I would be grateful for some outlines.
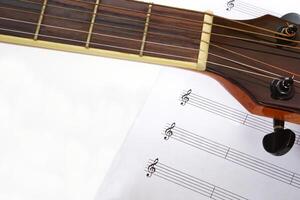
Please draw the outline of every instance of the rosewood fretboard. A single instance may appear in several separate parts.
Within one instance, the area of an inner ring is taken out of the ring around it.
[[[46,41],[89,48],[107,50],[118,52],[129,53],[134,55],[155,57],[188,62],[197,62],[202,28],[203,14],[204,13],[180,9],[134,1],[122,0],[0,0],[0,34],[20,37],[35,40]]]
[[[4,42],[97,55],[168,65],[194,70],[205,70],[221,76],[247,94],[242,96],[240,91],[227,87],[251,112],[280,119],[285,119],[292,122],[300,123],[300,103],[299,85],[300,81],[300,37],[299,30],[294,41],[289,39],[278,36],[277,28],[287,26],[287,21],[268,15],[253,20],[239,21],[227,19],[210,14],[129,0],[0,0],[0,41]],[[295,96],[287,101],[273,99],[270,94],[270,81],[280,77],[291,77],[295,77]],[[272,108],[270,113],[265,111],[265,107]],[[253,102],[262,105],[261,107],[253,106]],[[300,25],[296,26],[300,31]],[[279,108],[284,112],[278,112]]]

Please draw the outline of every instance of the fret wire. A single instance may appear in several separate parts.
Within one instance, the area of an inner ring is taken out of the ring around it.
[[[257,34],[262,36],[276,38],[274,39],[279,39],[287,41],[295,42],[300,43],[300,41],[291,40],[289,39],[280,37],[272,36],[265,34],[257,32],[242,30],[244,29],[239,29],[222,25],[218,24],[214,24],[212,25],[218,26],[224,28],[240,31],[244,32],[248,32],[253,34]],[[178,28],[176,29],[187,31],[192,31],[196,33],[196,32],[198,33],[199,32],[192,29],[180,28],[175,27]],[[48,15],[44,15],[63,19],[70,20],[72,20],[71,19],[60,17]],[[115,17],[119,18],[124,19],[123,17],[119,17],[111,15],[105,15],[103,16]],[[155,26],[153,23],[152,27],[160,28],[161,29],[163,27],[159,26]],[[27,13],[37,14],[39,13],[29,12]],[[75,20],[81,22],[88,23],[80,20]],[[10,9],[12,8],[1,7],[3,8]],[[19,10],[17,9],[11,9],[13,10]],[[141,21],[136,20],[136,21],[141,22]],[[67,9],[69,8],[65,8],[63,9]],[[202,22],[204,21],[200,21],[198,22]],[[168,27],[172,27],[174,26],[170,26]],[[131,20],[132,19],[127,19],[129,20]],[[25,12],[27,11],[22,11]],[[169,25],[164,25],[167,26]],[[141,32],[143,31],[138,31]],[[27,0],[26,2],[28,2]],[[20,9],[19,11],[21,11]],[[128,18],[124,18],[126,19]],[[152,32],[151,33],[152,35]]]
[[[254,32],[250,31],[250,33],[261,35],[266,37],[270,37],[287,41],[295,42],[300,43],[300,41],[291,40],[286,38],[279,37],[263,34],[264,33]],[[123,20],[126,19],[130,21],[133,21],[132,19],[128,18],[120,17],[111,15],[103,14],[101,15],[106,16],[118,18]],[[226,26],[226,27],[222,25],[218,24],[212,24],[218,26],[219,26],[223,28],[231,29],[235,29],[237,30],[236,28]],[[196,33],[197,32],[198,34],[198,31],[191,29],[181,28],[177,28],[176,26],[177,29],[187,31],[192,31]],[[245,30],[241,29],[238,30],[239,31],[246,32]],[[60,8],[64,9],[68,9],[70,8],[61,7]],[[142,22],[139,20],[134,20],[134,21],[139,22]],[[157,28],[161,28],[160,26],[156,26]],[[32,3],[38,4],[39,3],[32,2]],[[32,1],[24,1],[26,2],[30,2]],[[238,21],[230,20],[236,22]],[[35,12],[31,12],[29,13],[33,13]],[[298,48],[296,47],[296,49],[300,49]],[[50,7],[50,5],[47,6]],[[151,26],[154,27],[154,25]],[[167,25],[166,25],[164,26],[169,26]],[[260,27],[259,27],[257,28],[262,28]],[[80,11],[79,9],[78,11]],[[212,15],[211,13],[210,15]],[[218,17],[217,15],[216,17]],[[172,25],[171,27],[173,27]],[[247,32],[249,32],[248,30]],[[285,46],[284,44],[283,46]]]
[[[144,50],[147,37],[147,36],[149,25],[151,14],[152,8],[152,4],[149,4],[148,11],[146,17],[145,27],[144,29],[142,41],[140,52],[140,54],[138,55],[143,56],[143,54]]]
[[[198,51],[198,49],[186,47],[179,46],[168,44],[160,43],[149,41],[147,41],[147,43],[152,44],[164,46],[170,47],[183,49],[193,51]],[[97,35],[102,36],[109,37],[126,40],[130,41],[141,42],[141,40],[137,39],[128,38],[124,37],[111,35],[103,34],[95,32],[94,31],[93,35]],[[41,24],[41,26],[53,28],[59,29],[76,32],[84,33],[88,33],[89,32],[85,31],[74,29],[57,26],[49,25],[45,24]],[[7,21],[12,21],[20,23],[30,24],[32,25],[36,25],[36,23],[20,20],[6,18],[0,17],[0,19],[9,20]]]
[[[172,7],[165,6],[165,5],[156,4],[154,5],[159,6],[161,7],[174,9],[174,8],[178,10],[181,10],[191,12],[196,14],[203,13],[198,11],[186,9],[182,8]],[[124,8],[110,5],[106,4],[108,5],[105,5],[106,7],[119,8],[123,10],[132,11],[136,11],[128,8]],[[80,0],[74,0],[74,1],[90,4],[95,4],[90,2]],[[138,11],[136,12],[141,12],[142,14],[142,11]],[[146,3],[144,2],[138,2],[141,3]]]
[[[183,20],[192,22],[197,23],[199,22],[196,20],[189,19],[187,18],[171,16],[155,13],[152,14],[152,15],[164,17],[171,18],[179,20]],[[127,8],[117,7],[119,6],[114,6],[106,4],[102,6],[111,8],[116,9],[127,11],[132,11],[132,12],[144,14],[144,12],[142,11],[135,10]],[[179,8],[176,8],[174,9],[181,10],[182,10],[195,13],[196,14],[203,14],[203,12],[191,10]],[[80,0],[73,0],[75,1],[90,4],[94,5],[94,3],[84,1]],[[157,6],[163,7],[165,8],[170,8],[163,5],[155,4]],[[137,2],[140,3],[144,3],[142,2]],[[173,8],[171,8],[169,9],[173,9],[175,8]],[[155,5],[153,4],[152,2],[152,5]]]
[[[273,33],[277,34],[278,35],[286,36],[286,34],[276,32],[276,31],[271,30],[261,27],[245,23],[246,22],[243,22],[235,20],[228,19],[226,20],[230,20],[232,22],[238,23],[243,25],[258,29]],[[174,18],[180,20],[188,21],[188,20],[192,22],[198,23],[198,21],[196,20],[192,20],[185,18],[177,17],[173,17],[165,15],[153,14],[154,15],[158,15],[164,17],[170,18]],[[201,13],[210,15],[215,17],[224,18],[224,17],[213,15],[215,14],[205,12],[201,12],[193,11],[200,14]],[[86,12],[88,11],[82,11],[77,9],[67,8],[58,6],[54,6],[56,7],[64,9],[76,10],[80,12]],[[40,4],[38,3],[25,0],[19,0],[21,1],[30,3],[35,4]],[[127,10],[134,11],[135,13],[138,11],[129,9]],[[117,7],[114,8],[121,9],[123,8]],[[88,2],[82,1],[80,2],[84,2],[86,3]],[[52,5],[48,5],[53,7],[55,7]],[[91,14],[91,12],[88,12],[89,13]],[[107,5],[102,5],[105,6]]]
[[[125,19],[130,21],[141,22],[143,22],[139,20],[135,20],[128,18],[127,18],[116,16],[104,14],[101,15],[106,16],[117,18],[124,20]],[[288,41],[299,42],[300,44],[300,41],[296,41],[280,37],[273,36],[271,37],[273,38],[280,39]],[[75,10],[81,12],[86,12],[88,11],[83,11],[76,9],[68,8],[59,6],[54,6],[59,8],[66,9],[70,9]],[[251,33],[256,34],[262,35],[263,36],[270,37],[272,36],[268,35],[260,33],[252,32],[251,30]],[[235,29],[237,28],[229,27],[225,27],[222,25],[218,24],[214,24],[214,25],[219,26],[224,28]],[[39,4],[34,2],[29,1],[21,0],[25,2],[29,2],[37,4]],[[255,28],[264,29],[264,28],[259,27],[255,26]],[[53,6],[55,5],[48,5],[48,7],[55,7]],[[240,23],[239,22],[235,20],[230,20],[238,23]],[[194,20],[192,21],[196,23],[198,23],[198,21]],[[244,31],[246,30],[239,29],[239,31]],[[216,16],[212,14],[206,13],[213,16]],[[187,29],[187,31],[191,31],[191,29]],[[101,6],[103,7],[107,6],[105,5]],[[133,11],[135,10],[130,10],[130,9],[128,10]],[[184,17],[185,21],[187,21]],[[154,14],[155,13],[151,14],[154,15]],[[87,12],[90,13],[92,12]],[[165,15],[160,15],[163,16]],[[169,16],[164,16],[167,17]],[[95,5],[94,3],[93,5]],[[217,15],[216,17],[218,17]],[[179,17],[178,19],[180,19]],[[193,31],[195,31],[194,29]],[[269,31],[270,33],[270,30]]]
[[[91,38],[93,30],[96,17],[98,13],[98,9],[100,5],[100,0],[96,0],[96,2],[93,15],[92,14],[92,18],[89,30],[87,39],[86,44],[86,48],[89,48]]]
[[[93,12],[87,11],[82,10],[73,8],[66,7],[54,5],[52,4],[48,4],[48,7],[56,8],[60,9],[73,11],[87,14],[93,14]],[[129,18],[125,17],[121,17],[112,15],[105,14],[101,14],[98,16],[106,16],[113,17],[119,19],[131,21],[133,22],[144,23],[143,21]],[[34,4],[40,4],[38,3],[24,0],[20,0],[22,1]],[[102,7],[106,6],[104,5],[104,4],[100,6]]]
[[[184,56],[180,56],[171,54],[157,52],[149,51],[145,51],[147,50],[143,51],[146,53],[163,56],[167,56],[175,58],[188,60],[188,62],[195,62],[196,60],[196,59]],[[140,49],[136,49],[124,47],[111,45],[103,44],[94,42],[90,42],[90,44],[98,46],[113,48],[118,49],[132,51],[136,52],[138,56],[138,54],[140,51]],[[71,39],[67,38],[54,36],[41,34],[38,36],[41,36],[47,38],[59,39],[60,40],[67,41],[76,42],[84,44],[87,42],[85,41],[75,39]],[[0,30],[12,32],[16,33],[20,33],[30,35],[34,35],[33,33],[22,31],[14,30],[10,29],[0,28]]]
[[[159,16],[161,17],[173,19],[181,21],[186,21],[191,22],[197,24],[200,22],[197,20],[187,19],[189,18],[178,17],[165,15],[154,13],[151,15],[155,16]],[[134,13],[138,13],[145,14],[143,13],[145,12],[141,11],[130,9],[114,6],[109,5],[105,4],[102,4],[101,7],[107,7],[121,10],[125,10],[130,11]],[[85,13],[90,14],[92,14],[92,12],[79,10],[80,9],[69,8],[50,4],[47,6],[52,7],[54,7],[64,9],[76,11]],[[19,0],[21,1],[33,4],[41,4],[39,3],[38,3],[26,0]],[[188,11],[193,12],[194,12],[197,14],[203,14],[203,12],[197,11],[188,10]],[[83,1],[79,1],[77,2],[82,2],[89,3],[93,5],[96,5],[93,3]],[[137,22],[141,22],[143,21],[137,20],[135,21]],[[177,9],[181,10],[178,8],[177,8]],[[163,5],[162,7],[164,7]]]
[[[214,64],[214,65],[226,68],[233,70],[239,71],[255,75],[264,77],[266,78],[275,79],[275,77],[273,77],[265,75],[250,71],[246,70],[244,70],[230,66],[208,61],[206,61],[207,63]],[[189,61],[190,62],[197,62],[197,59],[192,58],[188,57],[175,55],[163,53],[148,51],[143,51],[150,54],[152,54],[162,56],[167,56],[177,58],[185,59]],[[128,50],[133,51],[138,53],[141,50],[129,48],[117,46],[103,44],[91,42],[91,44],[93,44],[97,46],[107,47],[112,48],[124,50]],[[48,38],[52,38],[61,40],[68,41],[77,42],[85,44],[87,42],[85,41],[77,40],[54,36],[40,34],[40,36]],[[32,33],[9,29],[0,28],[0,30],[2,30],[16,33],[20,33],[30,35],[35,35]]]
[[[41,26],[43,19],[45,11],[48,1],[49,0],[44,0],[41,10],[40,16],[38,22],[34,37],[34,40],[37,40],[38,39],[38,35],[40,31]]]
[[[237,68],[219,63],[212,62],[210,61],[206,61],[206,63],[214,64],[214,65],[226,68],[233,70],[239,71],[255,75],[264,77],[266,78],[275,79],[275,77],[273,77],[265,75],[250,71]],[[169,54],[161,53],[157,52],[145,51],[144,52],[156,55],[168,56],[178,58],[186,59],[190,61],[191,62],[197,62],[198,60],[199,59],[189,58],[191,57],[180,56]],[[140,50],[129,48],[116,46],[103,44],[91,42],[91,44],[97,45],[98,46],[109,47],[118,49],[127,50],[138,52],[140,51]],[[61,40],[77,42],[86,44],[85,43],[87,42],[83,41],[59,37],[47,35],[43,35],[41,34],[39,35],[48,38],[60,39]],[[12,32],[21,33],[29,35],[35,35],[32,33],[22,31],[7,29],[0,28],[0,30],[8,31]]]
[[[252,72],[251,71],[243,70],[229,66],[225,65],[222,65],[218,63],[214,63],[207,61],[209,63],[221,66],[221,67],[225,67],[230,69],[235,70],[246,72],[252,74],[259,75],[257,76],[262,76],[270,78],[270,77],[271,76],[265,76],[261,74]],[[156,52],[148,52],[151,53],[158,55],[162,55],[169,56],[173,57],[182,58],[189,60],[193,62],[193,61],[197,59],[193,59],[189,57],[173,55],[169,54],[165,54]],[[97,45],[106,46],[110,46],[110,47],[122,49],[122,48],[122,47],[118,47],[110,45],[96,44]],[[21,31],[9,30],[12,31],[19,32]],[[107,35],[105,36],[111,37],[113,36]],[[72,40],[75,41],[79,42],[78,40]],[[159,43],[157,44],[161,45],[163,44]],[[275,77],[271,77],[273,80],[274,78]],[[296,79],[295,82],[298,82]],[[19,20],[15,20],[13,21],[17,21]],[[129,38],[125,38],[123,39],[127,39]],[[136,51],[138,50],[133,49]],[[124,49],[126,49],[127,48],[123,48]],[[60,37],[55,37],[58,38]],[[130,39],[133,40],[135,39]],[[176,47],[179,48],[181,47]],[[8,30],[7,28],[6,30]],[[83,41],[79,41],[81,42]],[[132,48],[131,50],[133,50]]]
[[[174,45],[161,43],[148,41],[147,43],[152,44],[164,46],[176,48],[188,50],[194,51],[198,51],[198,49],[191,48],[187,47],[178,46]],[[120,39],[132,41],[139,42],[141,42],[141,40],[137,39],[135,39],[123,37],[111,35],[103,34],[95,32],[94,31],[93,35],[97,35],[106,37],[110,37]],[[42,26],[52,28],[60,29],[64,30],[77,32],[84,33],[88,33],[87,31],[83,31],[74,29],[61,27],[59,26],[55,26],[43,24],[40,25]],[[32,22],[28,22],[20,20],[11,19],[0,17],[0,19],[8,20],[17,22],[22,23],[30,24],[35,25],[37,25],[36,24]]]
[[[273,77],[266,75],[250,71],[237,68],[219,63],[212,62],[210,61],[206,61],[206,63],[209,63],[218,66],[226,68],[233,70],[239,71],[255,75],[264,77],[266,78],[275,79],[275,77]],[[198,60],[199,59],[195,59],[188,57],[175,55],[148,51],[144,51],[144,52],[156,55],[167,56],[178,58],[186,59],[190,61],[190,62],[194,62]],[[118,49],[127,50],[138,52],[141,50],[117,46],[103,44],[91,42],[91,44],[93,44],[99,46],[109,47]],[[67,41],[79,42],[80,43],[85,43],[85,41],[83,41],[71,39],[59,37],[47,35],[39,35],[49,38],[54,38]],[[0,28],[0,30],[8,31],[12,32],[21,33],[29,35],[35,35],[32,33],[8,29],[6,29]],[[300,83],[296,80],[295,81],[296,83]]]
[[[143,31],[141,30],[132,29],[124,27],[119,26],[109,25],[102,23],[96,22],[95,21],[94,26],[102,26],[112,28],[122,29],[139,33],[143,33]],[[44,14],[45,17],[50,17],[59,19],[69,21],[87,24],[90,24],[90,22],[74,19],[62,17],[57,16],[53,15]],[[182,36],[166,34],[167,33],[161,33],[149,31],[148,33],[151,34],[166,36],[172,37],[180,39],[180,38],[184,39],[188,39]],[[152,29],[153,28],[156,28],[162,30],[171,30],[167,28],[169,27],[170,28],[176,28],[174,26],[168,25],[164,25],[164,27],[158,26],[160,25],[151,24]],[[19,9],[4,7],[0,6],[0,8],[22,12],[26,13],[39,15],[39,13],[21,10]],[[187,29],[178,27],[176,27],[177,31],[178,30],[186,31],[191,32],[200,33],[202,32],[197,32],[194,30]],[[118,31],[121,33],[125,33],[130,34],[130,33],[123,31]],[[203,21],[199,21],[200,24],[204,22]],[[188,38],[191,39],[193,38]]]

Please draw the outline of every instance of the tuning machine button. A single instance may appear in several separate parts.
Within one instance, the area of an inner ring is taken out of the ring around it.
[[[278,27],[277,32],[282,34],[278,34],[275,36],[285,39],[277,39],[277,43],[279,44],[290,45],[297,45],[297,43],[295,43],[292,41],[290,40],[294,40],[297,38],[298,26],[300,23],[300,15],[296,13],[289,13],[285,15],[280,18],[286,20],[286,24]],[[277,46],[280,47],[282,46]],[[285,35],[282,35],[283,34]]]
[[[294,132],[289,129],[284,129],[284,121],[274,119],[273,123],[274,127],[274,132],[271,133],[263,137],[263,146],[265,150],[273,155],[278,156],[284,155],[285,154],[290,151],[290,150],[293,146],[294,145],[296,136]]]
[[[271,85],[270,83],[271,96],[273,99],[282,100],[287,100],[291,99],[295,95],[294,78],[292,77],[286,77],[284,78],[280,78],[272,80]]]

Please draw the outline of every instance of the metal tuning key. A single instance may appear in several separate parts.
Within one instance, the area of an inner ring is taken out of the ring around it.
[[[281,78],[272,80],[271,85],[270,83],[271,97],[274,99],[283,100],[287,100],[291,99],[295,95],[294,78],[292,77],[284,77],[286,78]]]

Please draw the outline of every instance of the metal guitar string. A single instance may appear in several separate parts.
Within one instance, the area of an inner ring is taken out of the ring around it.
[[[229,19],[211,14],[212,13],[208,13],[202,12],[205,14],[212,15],[212,16],[221,18],[247,26],[254,28],[255,28],[269,32],[270,32],[277,35],[286,36],[286,34],[274,31],[253,25],[245,23],[240,21]],[[200,23],[201,21],[189,19],[181,17],[177,17],[160,14],[154,13],[150,14],[153,16],[159,16],[171,19],[179,20],[183,20],[191,22],[191,23],[195,23],[195,25],[199,25],[199,21]],[[144,12],[126,8],[117,7],[117,6],[106,5],[99,3],[101,4],[98,4],[101,7],[99,8],[107,7],[115,9],[130,11],[134,13],[138,13],[145,14]],[[75,11],[89,14],[93,14],[94,13],[89,11],[85,11],[78,9],[70,8],[48,4],[48,7],[54,7],[66,10],[71,10]],[[124,17],[120,17],[106,14],[106,16],[110,16],[115,18],[119,18],[123,20],[128,20],[138,22],[143,22],[144,24],[144,21],[137,20],[129,18]],[[96,5],[98,5],[94,3],[93,3],[80,0],[75,0],[75,1],[87,4]],[[26,2],[32,4],[36,4],[41,5],[41,4],[34,2],[26,0],[21,0],[19,1]],[[193,11],[189,10],[190,12],[194,12],[198,14],[201,12]],[[295,40],[290,40],[293,41]]]
[[[250,71],[237,68],[219,63],[208,61],[205,62],[216,65],[220,67],[222,67],[238,71],[254,75],[261,76],[266,78],[275,79],[275,77],[266,75],[263,74]],[[196,62],[198,60],[187,57],[175,55],[159,53],[157,52],[148,51],[144,51],[145,53],[149,53],[159,55],[169,56],[178,58],[182,58],[192,60]],[[93,44],[99,46],[110,47],[119,49],[126,50],[134,51],[138,53],[139,51],[138,49],[134,49],[122,47],[118,47],[114,46],[91,42],[91,44]],[[40,34],[40,36],[50,38],[54,38],[62,40],[69,41],[77,42],[85,44],[85,41],[76,40],[53,36],[46,35]],[[0,28],[0,30],[8,31],[13,32],[21,33],[30,35],[34,35],[35,34],[31,33],[20,31],[13,30]],[[294,81],[297,83],[299,83],[298,79]],[[247,66],[247,64],[241,63],[239,64],[244,64],[242,65]],[[266,72],[273,74],[275,74],[271,72],[267,71]],[[158,45],[166,45],[164,44],[158,43],[160,44]],[[261,70],[260,68],[256,68],[257,70]],[[280,75],[276,75],[279,77],[280,77]]]
[[[270,76],[263,74],[250,71],[233,67],[228,65],[226,65],[219,63],[209,61],[205,61],[205,62],[219,66],[225,68],[242,72],[267,78],[271,79],[275,79],[277,77]],[[108,47],[125,50],[134,51],[138,53],[141,50],[137,49],[133,49],[124,47],[120,47],[109,45],[92,42],[89,43],[97,46]],[[169,54],[165,54],[151,51],[146,51],[146,50],[143,52],[148,53],[154,54],[156,55],[171,56],[171,57],[187,59],[192,61],[195,62],[198,60],[187,57]],[[84,44],[87,42],[78,40],[64,38],[60,37],[52,36],[47,35],[39,34],[39,36],[43,37],[59,39],[65,41],[69,41],[76,42]],[[19,31],[8,29],[6,29],[0,28],[0,30],[8,31],[16,33],[20,33],[30,35],[34,35],[34,33],[25,32],[23,31]],[[293,80],[297,83],[300,83],[300,81],[296,80]],[[166,44],[159,43],[159,45],[164,45]],[[244,67],[248,65],[243,63]],[[256,68],[257,70],[261,70],[260,68]],[[274,74],[273,73],[268,71],[268,73]]]
[[[300,41],[291,40],[287,38],[284,38],[276,36],[272,36],[265,34],[257,32],[240,29],[213,23],[214,24],[206,23],[207,24],[229,29],[247,33],[254,34],[281,40],[290,42],[295,43],[300,43]],[[129,29],[124,27],[108,25],[95,22],[94,25],[97,25],[106,27],[122,29],[139,33],[143,34],[142,30]],[[52,15],[44,14],[44,16],[49,17],[70,21],[88,24],[90,24],[90,22],[79,20],[68,18],[61,17]],[[151,34],[159,35],[177,38],[188,39],[186,38],[181,36],[161,33],[153,32],[149,31],[148,33]],[[136,22],[137,20],[133,20],[129,18],[125,18],[117,16],[110,15],[106,15],[99,13],[98,16],[106,16],[118,18],[123,20],[132,21]],[[40,13],[25,11],[18,9],[3,7],[0,6],[0,8],[4,8],[6,9],[18,11],[31,14],[40,15]],[[174,28],[174,26],[169,25],[165,25],[165,27],[162,27],[151,23],[151,27],[156,28],[163,30],[169,30],[165,28],[171,27],[169,28]],[[193,29],[184,28],[176,27],[177,30],[187,31],[197,33],[197,34],[200,32]],[[203,21],[198,21],[198,25],[204,24],[203,23]],[[118,32],[121,33],[132,34],[127,32],[122,31]],[[138,22],[144,23],[144,21],[140,21],[138,20]],[[291,46],[284,45],[282,46],[289,47]],[[143,29],[142,25],[140,28]],[[65,8],[63,9],[67,9],[69,8]]]
[[[185,47],[181,47],[173,45],[170,45],[158,43],[153,43],[155,44],[169,46],[177,48],[182,48],[192,50],[197,50],[198,52],[198,49],[194,49]],[[139,40],[132,39],[128,38],[124,38],[120,37],[118,38],[130,40],[139,41]],[[73,30],[75,29],[70,29],[68,30],[75,31],[83,32],[85,31]],[[170,55],[174,57],[179,57],[183,58],[185,57],[180,56]],[[13,20],[16,21],[23,22],[23,23],[26,21],[17,20]],[[61,27],[52,26],[50,27],[59,28],[63,28]],[[107,35],[105,36],[114,37],[118,37],[116,36]],[[42,25],[45,26],[51,26],[49,25]],[[92,33],[96,35],[98,33]],[[152,52],[150,53],[154,53],[156,54],[158,53]],[[146,41],[148,42],[146,43],[152,43],[150,42]],[[187,59],[192,59],[190,58],[185,58]],[[26,23],[30,23],[32,22],[28,22]],[[251,33],[255,34],[254,32]],[[225,67],[224,65],[221,66]],[[292,72],[289,73],[293,74]],[[36,23],[31,23],[34,24]],[[14,30],[9,30],[12,31]],[[119,48],[121,47],[116,47]],[[268,72],[271,73],[273,72]],[[66,29],[65,27],[64,29]],[[212,34],[214,34],[213,32]],[[237,37],[236,39],[238,39]],[[243,37],[242,39],[244,39]],[[123,47],[122,49],[124,49]],[[258,67],[257,69],[259,69]],[[244,72],[246,72],[245,70]]]
[[[197,51],[197,49],[192,49],[192,48],[170,45],[165,44],[165,46],[175,47],[176,48],[180,48],[188,50],[193,50]],[[217,24],[212,24],[214,25],[225,28],[227,28],[239,31],[243,31],[245,30],[239,29],[238,29]],[[295,76],[299,76],[299,74],[293,73],[286,70],[282,69],[278,67],[273,66],[271,67],[276,68],[278,70],[284,71],[291,74]],[[76,31],[86,33],[88,32],[82,31],[71,29],[64,28],[65,30]],[[42,25],[44,26],[56,28],[59,28],[54,26],[49,25]],[[139,40],[127,38],[123,38],[125,39],[134,41],[138,41]],[[159,43],[152,42],[148,42],[147,40],[147,43],[158,44],[159,46]],[[268,35],[260,33],[258,33],[259,35],[268,36]],[[149,34],[159,34],[159,33],[154,32],[154,33],[149,32]],[[250,33],[256,34],[256,33],[252,31],[247,31]],[[6,20],[19,21],[17,20],[7,19],[6,17]],[[168,34],[160,34],[161,35],[167,35],[168,37]],[[38,14],[38,13],[31,12],[31,13]],[[64,19],[69,20],[68,18],[64,18]],[[123,28],[121,27],[114,27],[117,28]],[[97,35],[99,34],[95,33],[93,34]],[[113,37],[115,36],[112,36],[108,35],[108,36]],[[88,22],[82,21],[83,22],[87,23]],[[268,66],[272,66],[271,65],[268,64]],[[32,23],[30,24],[34,24],[34,25],[36,24]],[[140,31],[141,33],[143,32],[141,31]],[[281,39],[286,39],[284,38],[283,38]],[[53,17],[55,17],[54,15]],[[287,38],[286,40],[288,40]]]
[[[283,69],[282,69],[278,67],[265,62],[254,58],[252,58],[243,54],[236,52],[220,46],[213,43],[210,43],[210,45],[220,49],[224,50],[233,54],[238,55],[240,56],[256,62],[260,63],[264,65],[266,65],[275,69],[283,71],[287,73],[288,73],[293,76],[293,75],[296,76],[300,77],[300,74],[296,73],[291,73],[290,71]]]
[[[285,41],[296,43],[300,43],[300,41],[294,40],[292,40],[287,38],[277,37],[280,35],[282,36],[286,36],[286,34],[274,31],[260,27],[242,22],[214,15],[210,13],[206,13],[206,14],[225,19],[230,21],[233,22],[259,29],[265,31],[270,32],[278,36],[274,36],[268,35],[261,33],[245,30],[231,27],[213,23],[212,25],[218,26],[224,28],[255,34],[260,35],[267,37],[284,40]],[[159,16],[178,20],[182,20],[189,21],[198,25],[202,23],[203,23],[203,21],[193,20],[180,17],[176,17],[152,13],[152,16],[156,15]],[[129,21],[142,23],[141,29],[144,25],[144,21],[129,18],[117,16],[106,14],[99,13],[96,15],[101,16],[107,16],[120,19]],[[92,12],[84,11],[77,9],[70,8],[53,5],[49,4],[48,7],[54,7],[66,10],[73,10],[78,12],[82,12],[90,14],[94,14]],[[199,32],[193,29],[192,29],[176,27],[176,29],[192,32],[194,32],[198,33]],[[32,13],[33,14],[40,15],[40,13],[26,11],[4,7],[1,8],[3,8],[21,11],[22,12]],[[52,15],[46,15],[44,16],[49,16],[55,18],[60,18],[64,20],[71,21],[73,21],[71,19],[67,18],[59,17]],[[128,10],[134,12],[139,12],[145,14],[145,13],[138,11],[116,7],[112,8],[123,10]],[[39,4],[34,2],[23,0],[22,1],[33,4]],[[83,21],[79,20],[75,20],[81,22],[90,24],[90,22]],[[101,5],[101,7],[111,7],[113,6]],[[170,27],[174,28],[174,26],[165,25],[165,27]],[[161,26],[157,26],[157,28],[162,28]],[[286,45],[285,47],[291,47]],[[141,32],[142,34],[142,31],[138,31]],[[153,26],[155,26],[154,23]],[[83,1],[78,1],[81,2]]]

